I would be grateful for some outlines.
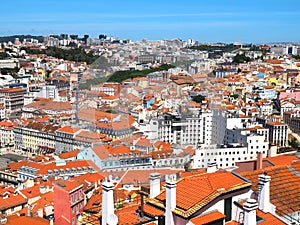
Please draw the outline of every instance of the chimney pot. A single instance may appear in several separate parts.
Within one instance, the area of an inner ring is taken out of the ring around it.
[[[108,224],[109,220],[108,222],[109,215],[110,216],[114,214],[114,207],[113,190],[114,186],[113,183],[109,182],[103,182],[102,187],[102,223],[100,223],[104,225]]]
[[[158,173],[151,173],[150,176],[150,198],[153,198],[160,194],[160,174]]]
[[[217,163],[213,162],[214,163],[208,163],[207,166],[207,173],[212,173],[217,172]]]
[[[166,221],[165,225],[174,225],[173,211],[176,207],[176,183],[172,180],[168,180],[166,184],[166,204],[165,221]]]
[[[257,201],[254,199],[248,199],[248,200],[244,205],[244,225],[256,225],[256,210],[258,207]]]
[[[256,168],[257,170],[261,170],[262,169],[263,157],[263,153],[262,152],[258,152],[257,155]]]
[[[267,175],[266,171],[264,174],[259,175],[259,183],[260,187],[259,200],[259,209],[266,213],[269,212],[270,212],[271,203],[270,202],[270,183],[271,177]]]

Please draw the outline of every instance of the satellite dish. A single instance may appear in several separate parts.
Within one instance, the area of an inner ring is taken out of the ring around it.
[[[110,225],[117,225],[118,223],[118,217],[114,214],[110,214],[107,219],[107,224]]]

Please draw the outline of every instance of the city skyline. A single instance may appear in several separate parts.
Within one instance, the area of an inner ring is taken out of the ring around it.
[[[289,4],[282,4],[282,1],[253,1],[249,4],[238,1],[223,1],[219,0],[211,2],[193,1],[186,2],[176,1],[152,1],[142,2],[136,1],[124,2],[120,1],[108,2],[100,2],[93,0],[86,2],[79,0],[74,1],[68,0],[62,2],[54,1],[24,1],[16,0],[13,5],[8,2],[2,2],[3,10],[0,16],[2,22],[0,26],[0,36],[19,34],[46,35],[54,33],[75,33],[80,35],[87,34],[95,38],[102,33],[123,39],[140,40],[145,38],[151,40],[180,38],[185,39],[191,38],[200,42],[228,42],[240,41],[245,43],[288,42],[299,42],[300,32],[296,28],[300,17],[300,13],[295,0],[288,1]]]

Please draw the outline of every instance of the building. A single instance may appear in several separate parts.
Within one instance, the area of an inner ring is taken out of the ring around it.
[[[202,111],[200,108],[200,111],[189,113],[191,114],[171,114],[169,113],[157,119],[152,119],[153,121],[157,121],[158,127],[158,139],[166,142],[183,145],[191,145],[196,146],[200,144],[204,144],[211,145],[212,125],[212,115],[213,115],[211,111]]]
[[[283,113],[283,119],[284,121],[289,127],[292,131],[292,132],[300,134],[300,116],[299,111],[288,111]]]
[[[84,201],[83,188],[83,184],[81,184],[76,181],[59,181],[54,184],[54,216],[56,224],[65,225],[74,225],[78,224],[78,219],[81,215],[83,213]]]
[[[215,166],[218,168],[229,168],[236,167],[236,162],[243,162],[257,159],[257,152],[261,151],[264,157],[267,157],[268,153],[268,146],[267,144],[263,151],[250,148],[237,143],[236,144],[232,144],[219,146],[215,145],[205,146],[201,146],[201,148],[196,149],[195,154],[192,158],[191,165],[192,163],[192,168],[196,169],[201,168],[206,168],[213,164]]]
[[[6,110],[6,114],[8,118],[15,118],[19,116],[20,116],[21,111],[23,106],[24,106],[24,97],[27,92],[28,91],[24,88],[21,88],[17,87],[15,88],[4,88],[0,89],[0,98],[4,99],[5,105],[4,103]]]
[[[48,163],[44,162],[37,163],[35,162],[29,162],[21,167],[17,172],[18,176],[18,181],[20,182],[24,180],[29,179],[42,178],[47,180],[49,178],[65,178],[77,176],[87,173],[92,173],[99,169],[92,161],[86,160],[67,161],[63,160],[56,160],[58,161]]]
[[[16,122],[8,121],[1,121],[0,124],[0,147],[11,148],[13,148],[15,144],[14,131],[13,132],[14,127],[18,124]]]
[[[133,149],[131,149],[127,146],[121,145],[114,146],[108,145],[100,145],[92,147],[82,149],[78,157],[79,159],[90,160],[102,170],[110,171],[117,170],[122,170],[128,168],[142,168],[144,169],[152,167],[152,159],[151,155],[145,154],[141,151]]]
[[[102,92],[106,94],[104,95],[113,96],[118,96],[120,94],[121,88],[121,84],[114,82],[105,82],[107,83],[95,85],[91,86],[91,91],[93,91]]]
[[[24,208],[27,203],[27,198],[18,192],[15,192],[15,190],[12,186],[8,186],[4,187],[5,186],[1,186],[0,191],[0,211],[2,215],[10,215]]]
[[[273,143],[281,147],[287,146],[288,142],[288,129],[287,125],[281,122],[276,121],[272,121],[266,123],[265,127],[269,129],[269,139],[270,143]]]
[[[64,114],[75,115],[75,107],[74,107],[69,103],[71,102],[58,102],[54,101],[51,99],[43,99],[36,101],[23,107],[22,112],[22,117],[25,118],[29,118],[39,116],[49,115],[53,116],[61,114]],[[71,117],[70,120],[72,119]]]
[[[55,136],[55,132],[61,127],[57,125],[53,125],[45,123],[37,122],[33,121],[26,124],[20,124],[14,127],[13,131],[14,133],[15,149],[22,150],[25,152],[29,152],[34,154],[51,153],[55,152],[55,145],[56,141]]]

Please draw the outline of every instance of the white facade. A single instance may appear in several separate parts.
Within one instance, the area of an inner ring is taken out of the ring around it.
[[[192,114],[187,116],[188,115],[170,115],[158,120],[159,125],[158,126],[158,138],[163,141],[176,144],[187,145],[191,145],[196,146],[200,144],[207,144],[207,145],[211,144],[212,128],[212,115],[213,115],[211,111],[204,111],[206,112]]]
[[[192,158],[192,169],[203,168],[207,168],[209,163],[216,163],[218,168],[224,168],[235,167],[235,162],[242,162],[252,160],[257,160],[257,153],[259,150],[248,148],[246,146],[242,146],[237,144],[219,147],[217,145],[203,146],[195,151],[195,155]],[[267,157],[268,148],[266,146],[264,151],[262,151],[263,157]]]

